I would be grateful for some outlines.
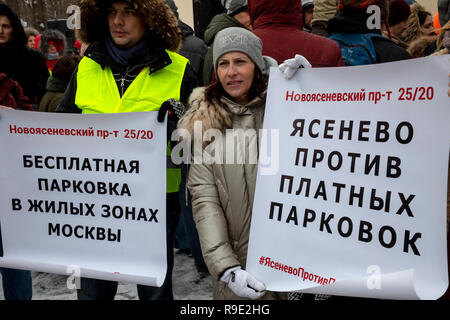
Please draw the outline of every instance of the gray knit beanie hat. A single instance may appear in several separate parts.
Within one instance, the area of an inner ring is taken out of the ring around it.
[[[213,54],[214,68],[216,71],[217,67],[218,59],[223,55],[227,53],[237,51],[247,54],[257,67],[264,73],[267,69],[265,60],[262,55],[262,41],[250,31],[244,28],[238,27],[231,27],[222,30],[216,34],[213,46]]]
[[[223,7],[227,10],[227,14],[231,16],[233,16],[239,13],[248,9],[248,1],[246,0],[221,0],[221,3]]]

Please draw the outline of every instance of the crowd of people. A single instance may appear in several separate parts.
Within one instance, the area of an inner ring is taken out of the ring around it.
[[[21,110],[86,114],[157,111],[160,123],[168,116],[168,138],[177,127],[193,133],[195,122],[201,122],[203,131],[214,128],[225,133],[226,129],[261,129],[264,117],[269,68],[278,66],[288,79],[301,67],[340,67],[388,62],[448,53],[450,46],[449,0],[438,0],[438,11],[434,15],[410,0],[220,0],[224,11],[213,18],[203,35],[195,36],[194,30],[180,19],[174,0],[101,1],[97,0],[80,0],[81,29],[76,31],[77,41],[69,45],[63,33],[50,29],[40,33],[32,28],[24,29],[18,16],[5,4],[0,4],[0,105]],[[290,299],[297,295],[265,291],[265,284],[246,271],[246,260],[258,164],[226,164],[222,161],[215,164],[167,165],[167,276],[161,288],[137,285],[139,298],[145,300],[173,300],[172,279],[174,247],[191,252],[198,272],[211,274],[215,299]],[[32,298],[31,275],[29,271],[1,268],[5,299],[27,300]],[[114,299],[117,289],[117,282],[95,279],[82,278],[77,298],[85,300]],[[244,148],[257,154],[259,140],[257,136],[249,141],[235,141],[236,155]],[[380,8],[379,23],[367,23],[374,16],[366,10],[371,4]],[[174,141],[168,140],[168,162]],[[206,148],[208,143],[220,144],[221,140],[201,144]]]

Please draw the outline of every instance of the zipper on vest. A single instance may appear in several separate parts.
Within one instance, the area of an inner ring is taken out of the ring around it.
[[[120,81],[120,87],[121,97],[124,95],[126,78],[128,77],[132,79],[133,80],[127,80],[132,83],[136,78],[138,75],[146,65],[144,64],[140,64],[130,68],[130,66],[128,66],[126,70],[124,75],[120,74],[121,73],[118,74],[120,78],[118,81]],[[135,75],[130,74],[137,68],[140,68],[139,73]]]
[[[121,96],[125,95],[124,94],[125,80],[125,78],[123,78],[119,81],[121,81],[121,85],[120,83],[121,89]]]

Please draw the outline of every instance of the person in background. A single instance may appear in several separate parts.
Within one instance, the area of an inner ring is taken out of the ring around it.
[[[35,49],[35,44],[36,38],[39,34],[39,32],[35,29],[31,27],[28,27],[24,29],[27,37],[28,42],[27,43],[28,48]]]
[[[194,27],[196,36],[204,40],[204,33],[208,25],[211,21],[213,17],[217,15],[226,12],[221,3],[221,0],[193,0],[194,20],[195,25]]]
[[[441,28],[434,32],[440,36],[436,37],[433,35],[423,35],[412,41],[408,47],[408,51],[415,57],[420,57],[427,56],[435,52],[440,50],[444,50],[442,41],[443,39],[440,34],[449,21],[450,15],[450,0],[439,0],[438,3],[438,14],[437,12],[438,23],[435,23]],[[420,19],[419,15],[417,19]]]
[[[47,91],[40,102],[39,111],[44,112],[55,112],[60,102],[69,83],[71,77],[81,58],[75,55],[65,55],[60,58],[55,65],[53,69],[52,76],[48,80],[46,89]]]
[[[314,1],[312,0],[306,0],[302,1],[303,21],[303,30],[307,32],[312,32],[312,24],[314,9]]]
[[[40,44],[39,49],[42,55],[45,57],[48,68],[51,74],[53,68],[60,57],[68,52],[68,47],[65,35],[61,32],[57,30],[50,29],[45,31],[42,35],[40,39]]]
[[[73,45],[73,54],[79,56],[80,56],[80,52],[82,47],[82,44],[79,39],[76,39]]]
[[[0,268],[0,273],[2,277],[2,284],[5,300],[31,300],[32,296],[32,284],[31,273],[30,271],[7,268]],[[5,73],[0,73],[0,108],[6,108],[22,110],[33,111],[32,105],[28,98],[24,96],[23,91],[18,82],[10,78]],[[0,235],[0,249],[2,246],[2,239]]]
[[[0,72],[7,74],[12,79],[18,82],[22,88],[25,96],[29,99],[35,109],[37,109],[40,100],[45,93],[45,87],[47,79],[49,75],[45,60],[40,53],[27,47],[27,37],[19,18],[7,5],[0,3]]]
[[[340,0],[337,15],[328,22],[328,31],[330,35],[329,39],[334,40],[340,46],[345,63],[347,66],[371,64],[402,60],[411,58],[407,51],[388,38],[382,36],[381,31],[382,26],[386,24],[389,16],[389,0],[376,0],[370,3],[370,5],[377,5],[380,9],[380,19],[379,24],[374,23],[370,26],[367,22],[372,14],[367,12],[368,1]]]
[[[252,30],[251,20],[249,15],[248,8],[247,0],[221,0],[222,5],[225,9],[228,15],[231,16],[238,21],[247,28],[247,29]]]
[[[182,45],[178,53],[180,54],[189,60],[192,67],[198,78],[200,79],[202,75],[205,56],[208,50],[208,48],[203,40],[199,38],[194,35],[194,30],[188,25],[179,19],[178,8],[173,0],[166,0],[169,6],[175,15],[179,22],[179,27],[181,31],[183,40],[182,41]]]
[[[133,1],[103,0],[80,0],[81,16],[81,29],[79,35],[80,41],[90,44],[72,76],[71,81],[56,112],[91,114],[158,111],[158,121],[163,123],[166,113],[168,114],[168,136],[169,140],[178,120],[184,111],[184,104],[193,89],[198,85],[198,81],[187,59],[175,52],[181,47],[182,39],[177,20],[165,0],[137,0]],[[172,273],[174,260],[173,253],[173,238],[181,210],[178,195],[181,179],[181,169],[171,162],[170,140],[167,155],[166,211],[167,215],[167,273],[163,284],[160,288],[137,285],[140,300],[173,300]],[[113,300],[117,291],[117,282],[81,277],[81,288],[77,292],[79,300]]]
[[[203,258],[197,231],[192,214],[190,195],[186,188],[186,181],[188,168],[184,163],[181,168],[182,178],[180,186],[179,198],[182,211],[175,239],[176,248],[183,250],[189,250],[193,257],[198,274],[201,279],[209,272]],[[179,19],[178,8],[173,0],[167,0],[170,7],[179,21],[179,25],[183,38],[182,46],[178,53],[188,59],[198,79],[200,79],[202,75],[205,56],[208,49],[204,41],[194,35],[193,30]]]
[[[418,3],[415,3],[410,6],[411,13],[407,21],[407,25],[401,36],[403,40],[408,44],[420,37],[425,36],[429,36],[434,35],[433,19],[431,13],[425,10],[423,6]]]
[[[416,58],[430,55],[437,50],[436,43],[437,37],[434,31],[433,20],[431,13],[425,10],[425,8],[418,3],[414,3],[411,7],[411,13],[408,19],[406,28],[401,37],[408,45],[407,49],[411,56]]]
[[[405,29],[406,29],[408,17],[410,16],[411,12],[409,4],[404,0],[390,0],[389,5],[389,17],[388,19],[391,37],[391,40],[397,44],[407,50],[408,45],[400,38]],[[386,25],[383,24],[382,33],[385,37],[389,38],[389,34]]]
[[[222,0],[222,4],[226,10],[226,12],[215,16],[211,21],[204,34],[204,41],[209,48],[206,54],[203,70],[203,84],[208,85],[212,81],[214,77],[212,56],[214,39],[217,33],[222,30],[229,27],[242,27],[251,30],[251,24],[248,11],[248,5],[247,0]]]
[[[253,33],[259,37],[263,43],[263,54],[272,57],[280,64],[298,54],[306,58],[313,67],[326,67],[343,66],[344,64],[339,46],[332,40],[303,31],[302,10],[301,2],[297,0],[249,0],[248,3],[253,29]]]
[[[329,36],[327,29],[328,21],[335,16],[337,9],[338,4],[338,0],[314,0],[313,18],[311,22],[312,33],[318,35],[325,37]]]
[[[80,57],[84,57],[85,52],[88,47],[88,44],[84,43],[80,38],[80,30],[78,29],[76,30],[75,31],[75,36],[77,40],[75,41],[74,46],[76,50],[74,50]]]
[[[30,271],[7,268],[0,267],[0,272],[2,279],[3,294],[6,300],[31,300],[32,296],[32,280]],[[28,98],[23,93],[22,89],[18,83],[3,73],[0,73],[0,108],[8,108],[22,110],[33,111],[32,105]],[[2,240],[0,236],[0,247],[2,247]]]
[[[445,25],[450,19],[450,0],[438,0],[438,14],[439,24],[441,27]]]
[[[449,53],[450,51],[450,21],[449,21],[441,28],[436,42],[437,46],[437,51],[431,55],[444,55]]]
[[[0,106],[9,107],[7,108],[29,111],[33,111],[32,105],[27,97],[23,95],[23,90],[17,82],[10,78],[4,73],[0,73]]]

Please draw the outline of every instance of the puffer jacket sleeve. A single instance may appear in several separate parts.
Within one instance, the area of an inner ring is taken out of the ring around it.
[[[228,234],[227,222],[220,202],[218,190],[216,185],[212,166],[204,164],[191,164],[188,179],[188,188],[192,196],[192,205],[194,218],[198,232],[204,258],[210,273],[215,279],[219,280],[222,273],[227,269],[234,266],[241,265],[231,246]]]

